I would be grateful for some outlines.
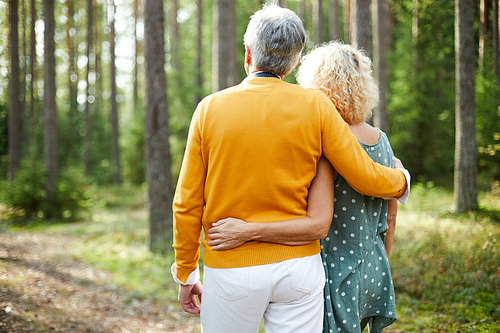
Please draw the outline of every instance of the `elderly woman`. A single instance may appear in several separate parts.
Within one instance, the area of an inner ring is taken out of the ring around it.
[[[319,164],[317,175],[310,189],[309,204],[306,218],[288,220],[277,223],[249,223],[236,219],[226,219],[215,223],[208,233],[213,250],[223,250],[237,246],[246,241],[265,238],[281,244],[295,245],[307,242],[314,229],[291,239],[286,235],[304,225],[315,226],[308,219],[315,221],[322,210],[330,205],[328,196],[319,194],[320,183],[335,189],[334,217],[326,237],[321,240],[322,256],[326,277],[324,293],[324,332],[361,332],[368,323],[371,332],[382,332],[383,328],[393,323],[396,319],[395,299],[387,253],[392,243],[398,201],[365,196],[355,191],[342,176],[337,174],[333,184],[323,171],[325,167]],[[327,95],[362,147],[374,161],[387,166],[393,166],[394,156],[386,134],[365,122],[378,101],[378,88],[372,76],[370,59],[354,47],[333,42],[316,48],[305,57],[298,71],[298,81],[303,87],[319,89]],[[386,237],[389,219],[391,237]]]

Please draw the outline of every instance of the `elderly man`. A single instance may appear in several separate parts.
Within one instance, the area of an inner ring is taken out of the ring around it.
[[[269,5],[253,14],[244,37],[245,48],[245,67],[248,77],[238,85],[208,96],[199,104],[192,118],[185,155],[174,200],[174,232],[175,264],[171,267],[174,278],[180,285],[179,300],[184,310],[195,314],[200,312],[195,296],[201,297],[202,291],[197,265],[200,254],[200,241],[202,230],[207,231],[215,221],[229,217],[236,217],[251,222],[271,222],[306,216],[308,191],[317,169],[317,164],[323,154],[340,174],[360,193],[380,197],[407,197],[409,176],[406,170],[389,169],[374,163],[362,149],[328,98],[321,92],[286,83],[282,79],[292,71],[298,63],[305,43],[305,32],[301,21],[292,11],[273,5]],[[232,250],[214,252],[207,244],[209,240],[204,236],[204,282],[201,310],[201,321],[203,332],[257,332],[263,317],[266,332],[322,332],[324,272],[319,254],[320,246],[318,239],[304,245],[289,246],[263,241],[250,241]],[[331,222],[331,214],[324,223]]]

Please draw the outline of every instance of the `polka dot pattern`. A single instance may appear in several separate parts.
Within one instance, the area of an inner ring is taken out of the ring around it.
[[[323,259],[327,283],[325,287],[325,301],[324,332],[340,332],[359,333],[361,320],[366,317],[373,317],[369,324],[371,332],[382,332],[384,327],[388,326],[396,320],[395,298],[389,263],[384,245],[387,228],[387,200],[362,195],[354,191],[340,175],[335,181],[334,217],[327,237],[321,241]],[[360,144],[374,161],[387,166],[392,166],[393,160],[393,153],[386,135],[382,131],[380,141],[374,145]]]

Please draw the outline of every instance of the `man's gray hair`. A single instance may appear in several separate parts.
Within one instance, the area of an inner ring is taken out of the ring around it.
[[[288,75],[293,69],[299,60],[301,52],[305,45],[306,36],[303,24],[299,17],[292,11],[288,9],[280,7],[274,4],[264,5],[262,9],[254,13],[251,18],[244,36],[244,44],[250,49],[253,64],[257,69],[270,72],[279,75]]]

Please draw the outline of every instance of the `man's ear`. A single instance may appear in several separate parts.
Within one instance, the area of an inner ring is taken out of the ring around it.
[[[247,45],[245,45],[245,64],[250,64],[252,59],[251,58],[251,51]]]

